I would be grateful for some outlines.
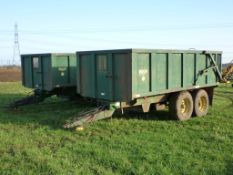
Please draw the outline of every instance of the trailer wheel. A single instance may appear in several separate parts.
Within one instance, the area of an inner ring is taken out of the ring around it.
[[[177,93],[172,96],[169,103],[169,109],[171,114],[175,119],[183,121],[190,119],[192,115],[193,109],[193,100],[191,94],[188,92],[179,92],[181,93]]]
[[[209,98],[208,94],[205,90],[201,89],[194,93],[193,97],[194,101],[194,105],[193,116],[201,117],[205,116],[208,112],[209,108]]]

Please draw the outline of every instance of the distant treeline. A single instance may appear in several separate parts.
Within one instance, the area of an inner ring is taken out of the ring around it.
[[[22,67],[18,65],[0,65],[0,68],[11,69],[11,68],[15,68],[20,69]]]

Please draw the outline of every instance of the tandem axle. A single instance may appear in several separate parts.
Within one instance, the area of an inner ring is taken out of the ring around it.
[[[158,110],[164,109],[163,106],[168,105],[170,113],[173,118],[174,119],[183,121],[188,120],[193,116],[201,117],[206,115],[208,112],[209,106],[212,105],[213,95],[213,87],[208,87],[210,88],[195,89],[188,91],[182,91],[170,93],[162,95],[148,97],[136,99],[128,103],[124,102],[120,102],[110,103],[106,102],[98,103],[99,105],[95,108],[85,111],[80,112],[78,115],[67,121],[67,122],[63,127],[67,129],[81,127],[88,123],[99,120],[110,118],[116,113],[114,112],[121,110],[122,114],[124,113],[124,109],[130,108],[138,106],[141,106],[143,112],[148,112],[153,109]]]

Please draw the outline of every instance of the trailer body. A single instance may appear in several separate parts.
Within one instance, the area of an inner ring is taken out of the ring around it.
[[[196,89],[203,88],[214,87],[218,85],[220,80],[211,62],[211,57],[212,57],[217,67],[218,71],[221,71],[221,62],[222,52],[214,51],[179,50],[163,50],[129,49],[123,50],[113,50],[97,51],[77,52],[77,61],[78,65],[77,74],[77,93],[84,97],[96,99],[100,101],[119,102],[126,102],[128,103],[138,99],[153,97],[158,97],[161,95],[170,94],[174,92]]]
[[[207,115],[210,105],[212,105],[214,90],[222,79],[221,72],[221,64],[222,52],[216,51],[179,50],[159,50],[137,49],[126,49],[124,50],[115,50],[95,51],[77,52],[77,93],[86,99],[97,102],[97,107],[89,111],[84,111],[70,122],[63,126],[66,128],[70,128],[82,126],[86,123],[111,117],[118,111],[124,112],[125,109],[136,108],[138,110],[142,109],[143,112],[148,112],[152,110],[163,110],[166,105],[169,106],[170,116],[175,119],[183,121],[189,119],[193,116],[200,117]]]
[[[51,91],[56,88],[72,87],[76,87],[76,55],[71,53],[67,54],[47,53],[49,54],[33,54],[23,55],[21,56],[22,74],[22,82],[24,86],[30,88],[34,89],[38,89],[46,91]]]

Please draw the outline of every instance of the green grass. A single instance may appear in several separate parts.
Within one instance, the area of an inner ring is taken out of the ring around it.
[[[203,118],[195,118],[186,122],[180,122],[167,120],[168,116],[167,112],[151,113],[148,115],[137,114],[120,117],[116,117],[111,120],[105,120],[93,123],[85,127],[83,132],[68,131],[61,128],[65,120],[72,116],[85,107],[72,102],[66,102],[60,99],[52,98],[39,105],[32,105],[13,111],[5,110],[4,106],[16,99],[23,97],[30,91],[24,88],[18,83],[0,83],[0,174],[20,174],[24,175],[31,174],[102,174],[172,174],[176,175],[185,174],[200,175],[204,174],[229,175],[233,175],[233,89],[229,86],[222,86],[217,89],[214,101],[214,105],[210,110],[209,115]]]

